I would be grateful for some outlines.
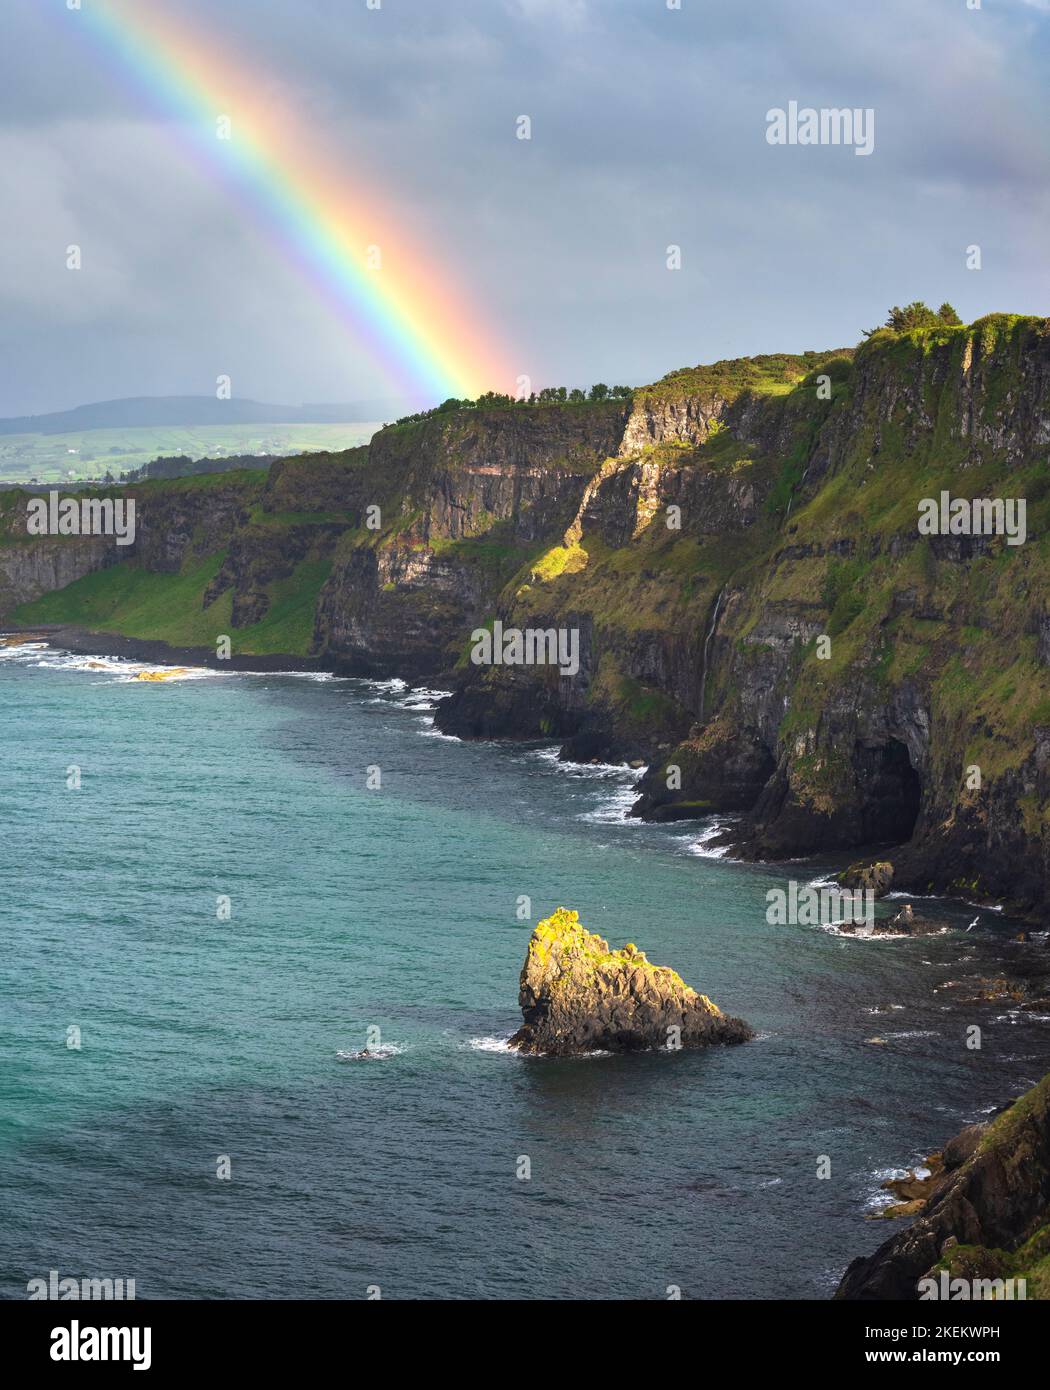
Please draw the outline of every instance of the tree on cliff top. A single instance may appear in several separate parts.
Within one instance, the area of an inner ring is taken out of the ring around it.
[[[899,334],[914,330],[961,325],[961,319],[951,304],[945,301],[935,313],[922,301],[915,301],[903,307],[893,306],[884,325],[865,331],[864,337],[869,337],[886,327]]]

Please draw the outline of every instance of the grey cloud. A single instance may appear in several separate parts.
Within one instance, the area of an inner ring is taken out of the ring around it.
[[[645,381],[680,365],[725,355],[849,343],[903,297],[950,297],[968,317],[997,308],[1047,311],[1039,297],[1048,188],[1046,61],[1050,20],[1028,3],[969,13],[954,0],[887,0],[878,6],[844,6],[836,0],[706,0],[673,12],[652,0],[386,0],[378,13],[340,0],[168,1],[172,8],[283,87],[307,122],[345,155],[349,182],[385,188],[438,258],[467,283],[482,317],[508,342],[513,359],[538,382]],[[390,394],[365,345],[336,322],[217,182],[188,162],[158,114],[77,40],[69,18],[16,5],[0,88],[0,150],[7,173],[8,214],[0,224],[0,412],[50,409],[99,396],[198,390],[220,356],[246,396],[321,400]],[[764,140],[766,109],[795,99],[815,105],[875,107],[877,154],[863,161],[842,149],[772,149]],[[93,275],[74,288],[54,257],[76,223],[93,242]],[[985,270],[966,272],[962,250],[973,239],[986,247]],[[670,242],[683,246],[683,271],[667,272],[663,253]],[[532,116],[534,140],[515,140],[514,119]]]

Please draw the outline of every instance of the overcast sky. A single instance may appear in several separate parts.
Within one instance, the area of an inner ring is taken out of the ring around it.
[[[286,93],[345,163],[347,187],[379,186],[412,214],[414,235],[467,287],[481,317],[535,384],[646,383],[677,367],[731,356],[852,344],[896,302],[950,299],[967,321],[993,309],[1050,314],[1050,0],[886,0],[682,0],[678,11],[662,0],[383,0],[378,12],[351,0],[138,0],[174,12]],[[219,177],[186,155],[186,142],[141,91],[101,63],[63,0],[2,0],[4,40],[0,60],[0,415],[41,412],[123,395],[212,393],[217,372],[229,372],[237,395],[291,403],[387,397],[392,389],[351,327],[336,318]],[[875,109],[875,151],[865,159],[842,147],[775,147],[766,142],[766,111],[789,104]],[[84,247],[84,270],[72,275],[64,264],[67,244]],[[667,245],[681,245],[682,270],[666,269]],[[532,117],[532,141],[515,138],[519,115]],[[967,270],[966,247],[980,245],[982,269]]]

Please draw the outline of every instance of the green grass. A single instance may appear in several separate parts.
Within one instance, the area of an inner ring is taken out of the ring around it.
[[[232,593],[229,589],[206,608],[202,605],[205,592],[225,557],[219,552],[177,574],[153,573],[129,562],[98,571],[18,609],[12,615],[17,623],[69,624],[136,638],[160,640],[179,647],[214,647],[218,636],[227,633],[233,640],[234,654],[309,654],[318,595],[332,568],[329,561],[305,561],[290,576],[269,586],[271,606],[263,620],[240,630],[231,625]]]
[[[94,572],[59,590],[18,608],[13,615],[17,622],[70,624],[142,638],[154,638],[179,646],[213,646],[219,633],[228,632],[231,597],[228,593],[205,611],[202,607],[203,593],[217,573],[224,557],[221,552],[178,574],[151,573],[131,561]]]
[[[100,476],[108,470],[116,476],[160,457],[186,455],[194,459],[256,453],[279,456],[314,450],[341,451],[364,443],[380,428],[380,424],[263,424],[187,427],[181,426],[86,430],[63,434],[0,435],[0,481],[28,482],[32,477],[49,484]]]
[[[713,364],[680,369],[670,373],[659,381],[635,393],[635,404],[673,399],[689,395],[718,396],[731,400],[745,390],[764,395],[786,395],[802,380],[824,363],[835,361],[834,373],[842,374],[842,360],[849,360],[851,349],[838,349],[821,352],[807,352],[800,354],[776,354],[720,361]]]

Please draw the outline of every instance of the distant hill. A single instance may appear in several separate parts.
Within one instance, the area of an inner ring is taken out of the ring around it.
[[[354,402],[346,404],[274,405],[243,399],[220,400],[210,396],[172,396],[127,398],[84,405],[69,410],[40,415],[0,419],[0,435],[25,434],[61,434],[95,429],[276,423],[295,424],[359,423],[396,418],[405,403],[393,399]]]

